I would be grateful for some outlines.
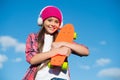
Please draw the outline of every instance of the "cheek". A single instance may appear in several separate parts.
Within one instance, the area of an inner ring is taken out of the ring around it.
[[[57,23],[58,26],[60,26],[60,23]]]
[[[60,26],[59,22],[57,25],[56,23],[56,27],[59,28]]]

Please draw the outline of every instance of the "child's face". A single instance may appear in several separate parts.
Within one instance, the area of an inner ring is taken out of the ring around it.
[[[55,32],[57,29],[58,31],[58,29],[60,25],[60,23],[58,19],[54,17],[49,17],[51,18],[48,18],[44,21],[43,26],[45,27],[46,33],[51,34]]]

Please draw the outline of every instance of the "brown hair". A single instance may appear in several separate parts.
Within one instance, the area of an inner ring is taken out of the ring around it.
[[[42,27],[38,34],[38,52],[42,52],[43,47],[44,43],[44,37],[45,29],[46,28]],[[52,34],[53,36],[53,41],[55,41],[55,39],[58,33],[58,30]]]

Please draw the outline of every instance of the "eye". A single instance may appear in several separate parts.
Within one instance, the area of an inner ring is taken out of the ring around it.
[[[58,24],[60,22],[58,20],[54,20],[56,21],[54,22]]]
[[[48,19],[49,22],[53,21],[51,20],[53,19]]]

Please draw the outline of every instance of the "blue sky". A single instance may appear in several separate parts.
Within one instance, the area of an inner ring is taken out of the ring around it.
[[[48,5],[53,5],[59,7],[62,11],[63,12],[63,16],[64,24],[70,23],[73,24],[78,35],[78,37],[75,41],[78,43],[86,45],[89,49],[91,54],[87,57],[79,57],[75,55],[70,55],[69,60],[70,69],[71,75],[71,80],[120,80],[120,63],[119,65],[120,57],[120,35],[119,37],[120,31],[120,1],[118,0],[0,0],[0,80],[21,80],[26,71],[29,66],[25,59],[25,55],[24,51],[27,35],[33,32],[37,32],[39,31],[39,27],[37,25],[37,20],[40,10],[44,7]]]

